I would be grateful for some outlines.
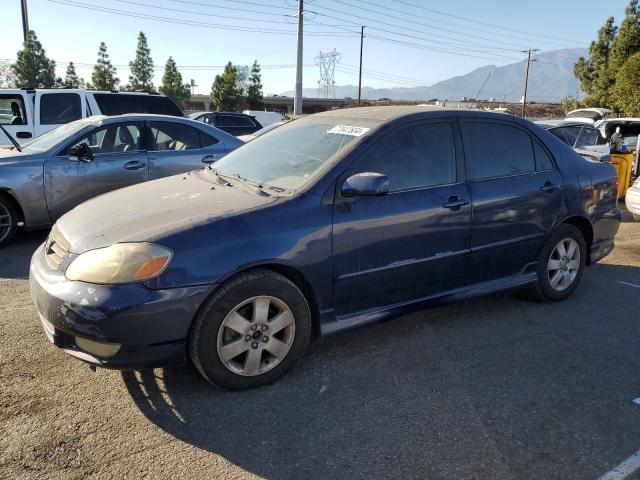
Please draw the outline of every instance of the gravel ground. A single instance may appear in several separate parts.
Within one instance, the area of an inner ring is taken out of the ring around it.
[[[92,371],[48,344],[31,302],[26,278],[30,254],[43,239],[45,234],[22,234],[15,243],[0,252],[0,478],[271,478],[570,479],[595,479],[640,449],[640,406],[632,401],[640,396],[640,286],[640,225],[627,221],[621,227],[613,255],[586,271],[578,291],[567,301],[554,305],[528,302],[516,294],[497,295],[425,311],[316,342],[295,370],[274,385],[246,392],[226,392],[204,383],[191,366],[140,372]]]

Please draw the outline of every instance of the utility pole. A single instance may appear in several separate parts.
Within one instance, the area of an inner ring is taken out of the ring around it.
[[[362,70],[363,52],[364,26],[362,26],[361,29],[360,55],[359,69],[359,73],[358,96],[358,106],[361,106],[361,99],[362,77]]]
[[[22,21],[23,31],[23,39],[26,44],[29,30],[28,19],[27,0],[20,0],[21,2]]]
[[[297,17],[298,21],[297,32],[297,52],[296,75],[294,107],[294,115],[302,115],[302,80],[303,58],[303,0],[298,0],[298,12]]]
[[[540,49],[528,49],[522,53],[527,53],[527,59],[526,68],[525,81],[523,101],[522,112],[522,118],[525,118],[526,114],[527,93],[528,87],[528,81],[529,71],[531,60],[531,56],[532,52],[538,51]]]

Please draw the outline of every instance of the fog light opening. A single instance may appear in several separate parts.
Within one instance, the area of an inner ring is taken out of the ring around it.
[[[117,343],[99,342],[76,336],[74,339],[77,346],[81,349],[96,356],[104,358],[110,358],[117,354],[121,347],[121,344]]]

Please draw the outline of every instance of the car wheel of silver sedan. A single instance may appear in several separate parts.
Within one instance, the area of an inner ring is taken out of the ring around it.
[[[285,373],[304,352],[309,340],[311,328],[311,316],[306,298],[294,283],[280,274],[266,270],[255,270],[240,274],[219,288],[203,306],[194,321],[189,340],[189,350],[191,358],[202,375],[209,381],[225,388],[236,389],[250,388],[272,382]]]
[[[18,217],[14,207],[5,197],[0,196],[0,246],[9,242],[13,237],[17,229]]]
[[[557,301],[565,299],[575,290],[584,270],[587,252],[584,238],[580,230],[573,225],[563,224],[556,228],[549,236],[538,257],[538,263],[537,272],[538,280],[533,289],[534,295],[539,299],[545,301]]]

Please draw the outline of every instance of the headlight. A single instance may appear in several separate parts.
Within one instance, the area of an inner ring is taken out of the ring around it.
[[[153,278],[159,275],[169,263],[172,257],[172,251],[164,247],[149,243],[119,243],[108,247],[88,251],[75,258],[66,270],[65,275],[69,280],[76,280],[90,283],[103,284],[117,284],[137,282]]]

